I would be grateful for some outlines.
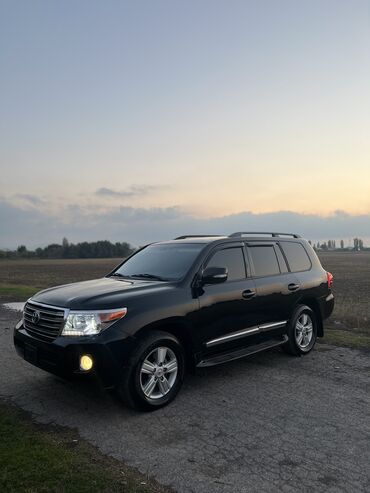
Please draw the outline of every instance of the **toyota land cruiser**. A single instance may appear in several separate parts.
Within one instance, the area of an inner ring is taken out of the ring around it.
[[[323,320],[333,312],[334,300],[331,290],[333,275],[323,269],[317,256],[309,243],[296,234],[236,232],[228,236],[209,236],[191,235],[148,245],[135,252],[104,278],[55,287],[36,293],[25,305],[22,319],[14,330],[14,343],[18,354],[27,361],[45,370],[63,376],[95,374],[107,388],[115,388],[123,400],[135,409],[148,410],[157,409],[172,401],[181,387],[186,367],[205,367],[220,364],[277,346],[294,355],[305,355],[313,349],[316,339],[324,335]]]

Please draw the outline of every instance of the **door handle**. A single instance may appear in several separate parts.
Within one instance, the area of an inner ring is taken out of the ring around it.
[[[300,285],[298,284],[292,283],[288,285],[288,289],[291,291],[295,291],[299,289],[300,287]]]
[[[248,289],[242,292],[242,297],[245,299],[249,299],[253,298],[256,294],[256,291],[254,290]]]

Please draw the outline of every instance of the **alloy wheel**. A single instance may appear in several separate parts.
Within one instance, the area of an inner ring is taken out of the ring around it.
[[[302,349],[307,349],[312,341],[313,335],[313,322],[309,314],[303,312],[298,318],[296,322],[295,329],[295,337],[297,345]]]
[[[141,390],[148,399],[160,399],[170,392],[176,381],[178,370],[178,363],[177,358],[173,350],[164,346],[160,346],[151,351],[142,364],[140,370],[140,380]]]

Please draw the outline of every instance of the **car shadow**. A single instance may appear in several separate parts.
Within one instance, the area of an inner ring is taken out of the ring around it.
[[[141,414],[127,407],[118,397],[114,391],[105,389],[97,378],[80,378],[69,380],[65,380],[56,376],[39,371],[38,379],[33,379],[33,384],[31,388],[26,384],[28,396],[32,392],[34,404],[38,403],[39,410],[36,414],[52,411],[50,416],[68,413],[71,417],[80,414],[86,416],[98,418],[117,415],[128,418],[132,418]],[[290,358],[279,349],[275,348],[270,350],[241,359],[222,364],[217,366],[205,368],[198,368],[186,374],[183,387],[175,401],[165,408],[167,413],[171,409],[180,412],[183,401],[196,403],[199,398],[217,392],[222,394],[225,381],[246,379],[252,370],[254,375],[265,372],[266,368],[277,367],[282,358]],[[165,411],[159,409],[155,414]]]

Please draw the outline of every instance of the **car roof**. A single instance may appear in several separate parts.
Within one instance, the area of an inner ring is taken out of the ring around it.
[[[230,238],[227,236],[203,236],[201,237],[189,237],[185,238],[168,240],[157,242],[155,243],[168,244],[170,243],[175,244],[186,244],[203,243],[205,244],[214,242],[218,240],[226,240]]]
[[[303,240],[298,234],[292,233],[259,232],[237,232],[230,235],[184,235],[170,240],[158,242],[156,243],[167,244],[172,243],[180,244],[201,243],[205,244],[228,241],[266,241],[289,240]]]

